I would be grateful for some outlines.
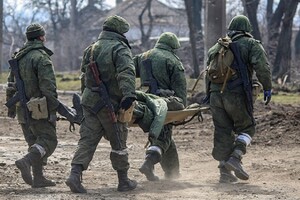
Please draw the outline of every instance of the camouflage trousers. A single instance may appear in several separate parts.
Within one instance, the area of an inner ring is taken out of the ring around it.
[[[245,133],[252,137],[254,136],[255,132],[255,125],[253,117],[247,110],[246,99],[244,93],[238,92],[230,92],[229,90],[225,90],[224,93],[217,92],[211,92],[210,97],[210,105],[214,126],[214,145],[212,153],[213,157],[218,161],[227,160],[234,149],[238,149],[245,153],[246,153],[246,145],[241,144],[235,142],[235,137],[241,133]]]
[[[172,125],[166,124],[163,128],[159,136],[156,140],[154,139],[150,140],[151,144],[151,146],[157,146],[161,148],[162,152],[162,157],[160,163],[163,170],[166,174],[179,174],[179,161],[177,149],[175,142],[172,137]]]
[[[45,156],[43,158],[43,163],[46,164],[47,158],[52,155],[52,154],[55,150],[58,142],[57,139],[56,131],[56,127],[46,119],[37,120],[31,119],[30,120],[28,128],[25,124],[21,123],[21,126],[25,140],[30,148],[33,144],[38,144],[44,148],[46,152]]]
[[[82,165],[84,170],[86,170],[93,157],[96,150],[98,144],[103,137],[109,141],[111,147],[110,158],[112,165],[113,169],[118,170],[129,170],[128,154],[126,148],[127,148],[126,144],[128,132],[127,125],[126,123],[117,122],[116,126],[114,127],[109,116],[108,110],[105,107],[96,114],[92,113],[87,107],[83,107],[84,118],[80,126],[80,138],[78,142],[77,148],[75,153],[71,164],[77,164]],[[115,131],[117,127],[118,131]]]

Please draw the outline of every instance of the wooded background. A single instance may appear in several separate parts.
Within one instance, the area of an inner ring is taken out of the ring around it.
[[[79,71],[80,64],[83,51],[90,43],[96,40],[102,29],[102,24],[106,17],[113,14],[121,15],[131,23],[131,29],[126,35],[132,47],[133,54],[139,53],[152,47],[161,33],[165,31],[171,31],[179,36],[182,46],[177,52],[183,62],[188,76],[196,79],[205,67],[206,53],[209,47],[220,37],[226,35],[226,27],[233,16],[241,13],[249,17],[253,27],[253,35],[256,39],[261,41],[268,55],[272,72],[273,80],[280,82],[299,82],[300,72],[300,14],[298,6],[300,0],[189,0],[115,0],[115,7],[102,0],[0,0],[0,19],[3,23],[0,29],[0,73],[8,71],[8,60],[12,54],[22,46],[26,40],[24,32],[27,26],[34,21],[40,23],[46,28],[46,46],[53,50],[54,54],[52,58],[56,71]]]

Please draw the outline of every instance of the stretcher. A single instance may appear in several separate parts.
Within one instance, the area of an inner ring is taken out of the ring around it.
[[[199,121],[201,120],[202,122],[202,113],[204,112],[208,112],[210,108],[207,106],[201,106],[198,104],[192,104],[186,108],[182,110],[171,111],[167,111],[167,114],[165,118],[164,124],[172,124],[176,126],[177,125],[181,125],[185,124],[189,122],[196,117],[197,117]],[[133,119],[129,124],[129,126],[133,127],[137,127],[139,125],[135,123],[134,122],[134,116]]]

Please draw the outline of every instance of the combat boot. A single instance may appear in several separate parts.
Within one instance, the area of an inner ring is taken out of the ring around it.
[[[66,181],[66,185],[70,188],[73,193],[87,193],[86,189],[83,187],[81,183],[82,173],[83,170],[81,165],[75,164],[76,165],[72,165],[72,167],[70,175]]]
[[[146,156],[145,160],[141,167],[139,169],[140,172],[146,176],[147,180],[152,181],[158,181],[159,179],[154,173],[154,165],[160,161],[161,159],[161,155],[157,152],[153,151],[149,151],[149,152]]]
[[[249,176],[245,170],[243,169],[241,161],[241,156],[242,154],[240,150],[235,150],[230,157],[226,163],[225,161],[225,168],[230,171],[234,171],[235,176],[242,180],[248,180],[249,178]]]
[[[237,177],[230,171],[226,169],[224,165],[226,163],[223,161],[221,161],[218,167],[220,171],[220,177],[219,182],[222,183],[234,183],[238,181]]]
[[[127,170],[119,170],[117,171],[118,177],[119,182],[117,190],[121,192],[128,191],[135,189],[137,186],[137,182],[135,180],[131,180],[129,179],[127,174]]]
[[[33,181],[32,188],[36,188],[45,187],[54,186],[57,184],[54,181],[46,179],[43,174],[43,172],[42,159],[40,163],[33,164],[32,168],[33,176]]]
[[[33,181],[32,180],[31,169],[32,163],[36,162],[41,159],[41,157],[40,153],[36,152],[30,152],[27,154],[22,158],[16,161],[15,162],[15,163],[17,167],[21,172],[22,180],[23,178],[24,182],[30,185],[32,185]]]

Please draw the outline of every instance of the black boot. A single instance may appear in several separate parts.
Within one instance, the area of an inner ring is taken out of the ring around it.
[[[21,175],[26,184],[32,185],[33,184],[31,172],[31,167],[33,163],[38,162],[41,158],[41,157],[40,153],[36,152],[30,152],[27,154],[22,158],[16,161],[15,162],[15,163],[17,167],[21,172]]]
[[[117,171],[118,175],[118,178],[119,182],[117,190],[121,192],[128,191],[135,189],[137,186],[137,182],[135,180],[131,180],[129,179],[127,174],[127,170],[118,171],[120,170]]]
[[[154,169],[154,165],[151,160],[148,159],[147,158],[139,169],[140,172],[146,176],[147,180],[152,181],[158,181],[159,179],[160,178],[153,173]]]
[[[245,172],[242,166],[241,160],[242,156],[242,152],[239,150],[235,150],[232,154],[231,156],[225,164],[225,168],[230,171],[234,171],[236,177],[237,177],[242,180],[248,180],[249,178],[249,176],[246,171]]]
[[[148,154],[147,154],[144,162],[140,168],[139,169],[140,172],[146,176],[147,180],[152,181],[158,181],[159,179],[154,173],[154,165],[160,161],[161,159],[161,155],[157,152],[152,152]]]
[[[226,169],[224,165],[226,163],[223,161],[221,161],[218,167],[220,171],[220,177],[219,182],[222,183],[234,183],[238,181],[238,180],[232,172]]]
[[[33,182],[32,187],[34,188],[47,187],[51,186],[55,186],[57,184],[54,181],[46,179],[43,174],[43,172],[42,159],[40,163],[33,164],[32,166],[33,178]]]
[[[74,193],[87,193],[86,189],[82,186],[81,182],[82,174],[83,169],[81,165],[75,164],[76,165],[72,165],[72,167],[70,175],[66,181],[66,185],[70,187],[71,191]]]

